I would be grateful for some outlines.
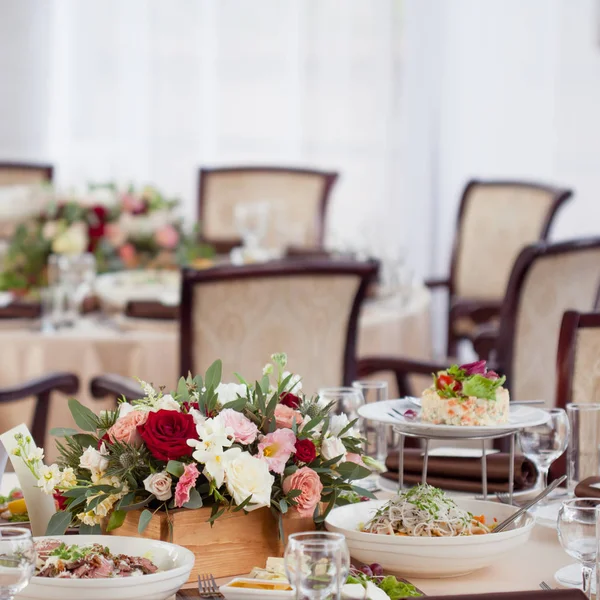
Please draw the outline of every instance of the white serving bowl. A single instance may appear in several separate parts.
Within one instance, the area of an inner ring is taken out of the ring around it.
[[[160,569],[157,573],[133,577],[102,579],[69,579],[33,577],[27,587],[16,596],[16,600],[137,600],[141,598],[145,600],[166,600],[175,594],[188,579],[195,560],[194,554],[186,548],[165,542],[141,538],[92,535],[80,535],[78,536],[59,536],[39,537],[35,540],[54,539],[67,543],[82,546],[98,543],[108,547],[112,553],[118,553],[149,558]]]
[[[381,535],[361,532],[360,527],[368,521],[377,509],[386,503],[382,500],[378,500],[343,506],[332,510],[325,522],[327,530],[344,534],[352,558],[367,564],[380,563],[386,572],[404,576],[428,578],[438,578],[459,576],[492,565],[503,555],[524,544],[528,539],[535,522],[534,516],[527,513],[516,528],[494,534],[448,537],[414,537]],[[457,505],[475,515],[485,515],[487,523],[495,517],[500,522],[515,512],[518,508],[504,504],[455,497]]]

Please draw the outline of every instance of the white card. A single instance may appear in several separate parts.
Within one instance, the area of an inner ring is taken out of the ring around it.
[[[481,448],[446,447],[439,447],[429,451],[429,456],[432,457],[465,458],[482,458],[482,452]],[[486,449],[486,455],[494,454],[499,452],[499,450],[493,449]]]
[[[600,489],[600,482],[591,484],[590,485],[589,487],[591,487],[595,488]]]
[[[32,437],[26,425],[22,424],[0,435],[0,440],[4,445],[19,481],[23,493],[31,523],[32,536],[44,536],[49,522],[56,511],[54,498],[50,495],[45,494],[37,485],[37,481],[21,458],[12,454],[17,445],[14,435],[19,433],[26,437]]]
[[[0,489],[1,487],[2,481],[6,466],[8,459],[8,455],[1,441],[0,444]]]

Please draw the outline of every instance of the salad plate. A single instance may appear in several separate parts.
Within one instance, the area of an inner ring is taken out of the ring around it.
[[[420,416],[420,412],[410,398],[401,398],[367,404],[359,408],[358,412],[361,417],[374,421],[393,425],[397,431],[417,435],[428,435],[432,437],[447,438],[463,438],[491,436],[498,435],[541,424],[547,421],[548,415],[543,410],[531,406],[519,405],[510,405],[509,410],[509,419],[507,423],[497,425],[475,426],[448,425],[422,422]]]

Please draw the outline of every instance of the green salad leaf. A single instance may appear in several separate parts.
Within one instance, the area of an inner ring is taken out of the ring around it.
[[[490,400],[496,400],[496,391],[505,381],[505,376],[495,379],[489,379],[482,375],[477,374],[470,377],[463,382],[462,390],[463,396],[473,396]]]
[[[384,591],[390,598],[390,600],[399,600],[403,598],[417,597],[421,597],[421,593],[411,584],[399,580],[393,576],[386,576],[377,586]]]

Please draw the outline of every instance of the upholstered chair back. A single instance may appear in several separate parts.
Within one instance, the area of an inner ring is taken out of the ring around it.
[[[53,168],[49,165],[21,164],[17,163],[4,163],[0,162],[0,186],[17,185],[27,185],[44,183],[52,181]]]
[[[217,357],[223,360],[223,381],[234,382],[236,372],[248,377],[260,377],[264,366],[273,352],[287,352],[290,369],[303,376],[303,389],[308,393],[315,393],[320,386],[348,384],[354,376],[357,318],[369,281],[376,277],[377,263],[339,263],[316,261],[305,263],[298,261],[293,264],[279,263],[234,268],[225,267],[202,271],[184,270],[181,312],[181,373],[203,373]]]

